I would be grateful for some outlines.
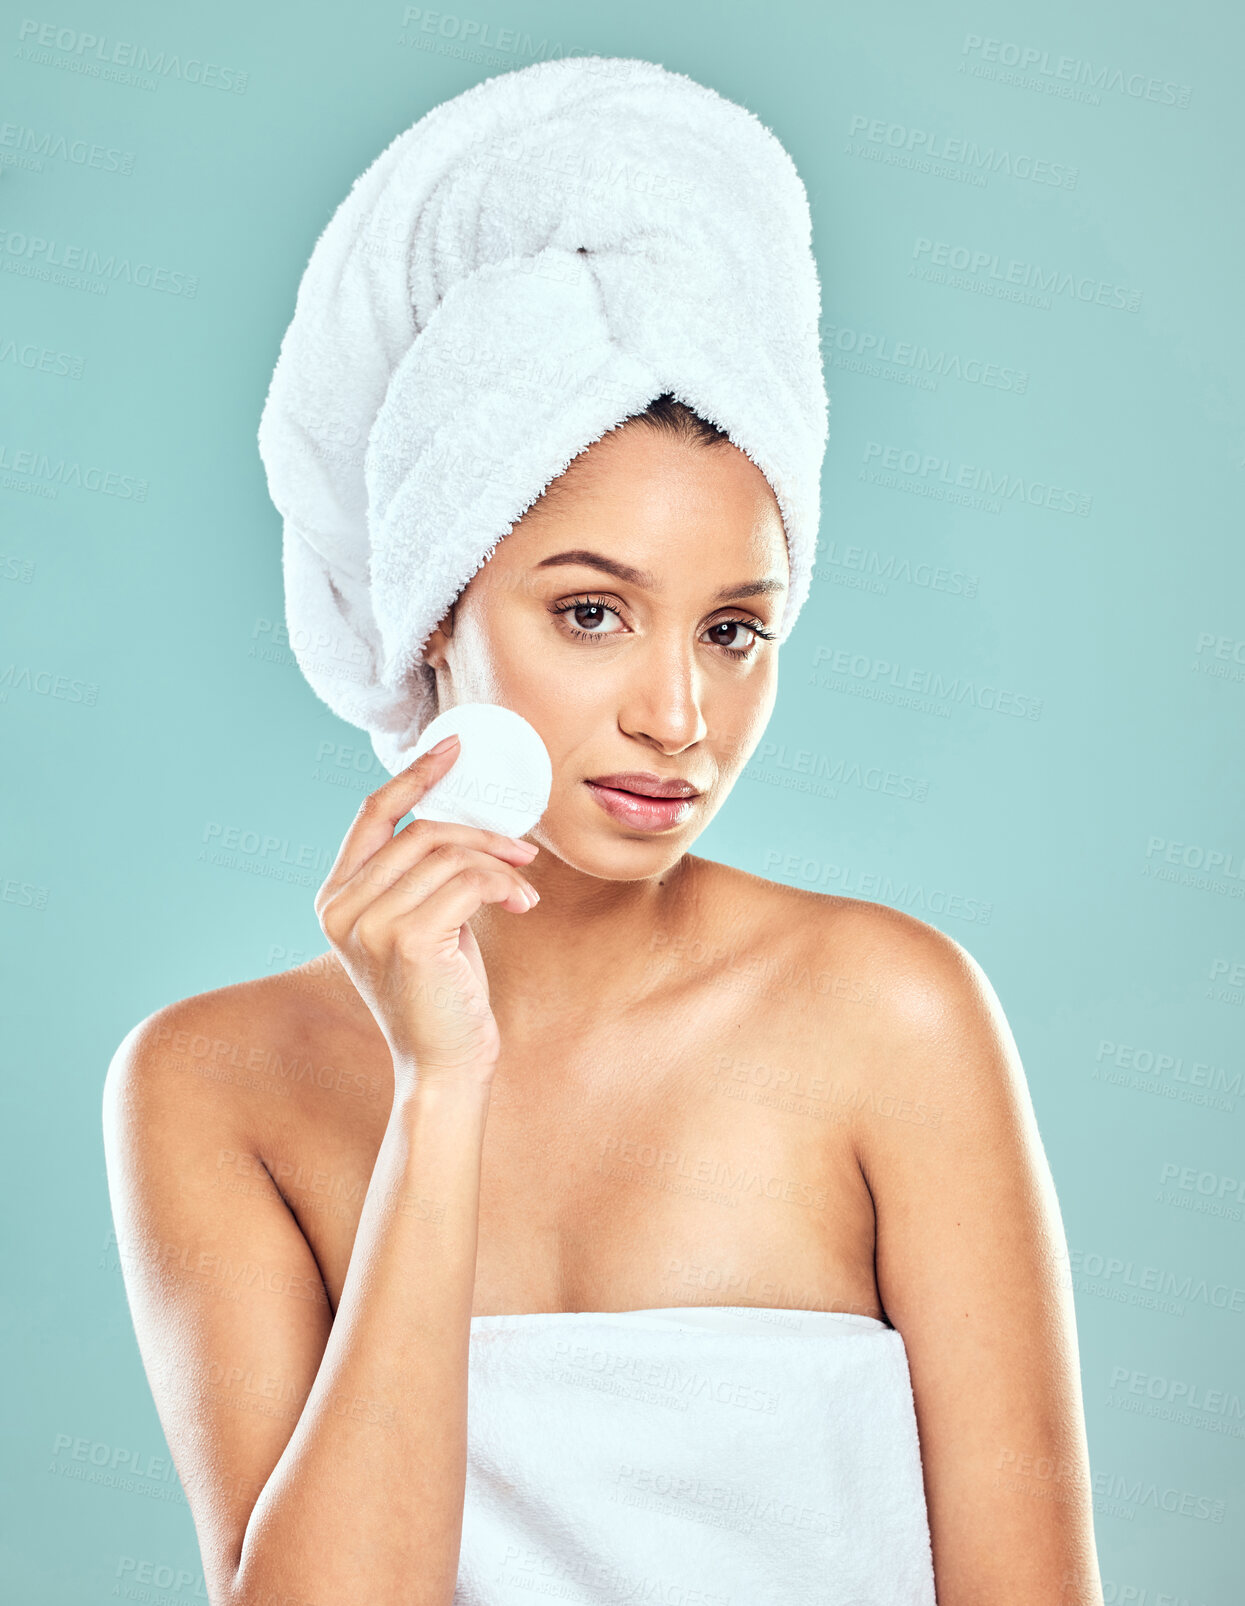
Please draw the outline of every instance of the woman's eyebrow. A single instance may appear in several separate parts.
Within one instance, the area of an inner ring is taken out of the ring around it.
[[[572,565],[595,568],[629,584],[648,590],[654,589],[654,578],[646,572],[587,550],[575,549],[547,557],[536,564],[537,568]],[[770,577],[722,588],[714,599],[724,601],[757,594],[781,592],[786,590],[786,583],[780,579]]]

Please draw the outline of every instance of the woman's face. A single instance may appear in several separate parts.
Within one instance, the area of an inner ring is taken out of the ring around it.
[[[760,633],[777,634],[790,577],[781,514],[764,474],[735,446],[690,444],[645,425],[631,423],[594,442],[503,540],[429,640],[423,658],[436,670],[440,709],[471,701],[495,702],[519,712],[539,732],[552,758],[553,782],[549,807],[529,836],[566,863],[599,878],[626,880],[655,875],[678,860],[720,807],[768,722],[777,691],[778,645]],[[695,797],[657,802],[642,795],[665,782],[687,782]]]

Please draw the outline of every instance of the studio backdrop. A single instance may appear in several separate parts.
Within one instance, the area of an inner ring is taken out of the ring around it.
[[[778,706],[751,763],[696,851],[782,883],[892,905],[946,931],[986,968],[1016,1034],[1069,1236],[1105,1600],[1227,1606],[1241,1599],[1245,1412],[1245,829],[1243,825],[1245,381],[1242,377],[1242,15],[1223,0],[1167,8],[1056,4],[580,4],[512,0],[440,12],[396,0],[178,8],[78,1],[60,10],[6,13],[0,117],[0,510],[0,715],[6,776],[0,907],[6,1003],[4,1598],[50,1606],[205,1599],[195,1536],[135,1343],[113,1234],[100,1133],[100,1097],[109,1057],[130,1026],[168,1001],[295,965],[326,948],[311,904],[360,799],[387,778],[364,733],[332,717],[301,678],[283,613],[280,518],[268,498],[255,431],[299,278],[318,235],[357,174],[427,109],[496,74],[567,54],[640,57],[687,74],[754,111],[790,151],[810,195],[831,413],[813,591],[782,657]],[[642,185],[644,174],[609,166],[564,173],[568,187]],[[1046,1498],[1041,1469],[1005,1465],[1019,1492]],[[205,1041],[205,1073],[243,1075]],[[746,1096],[780,1096],[757,1067]]]

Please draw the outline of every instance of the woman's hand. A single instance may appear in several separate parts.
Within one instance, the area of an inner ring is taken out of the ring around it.
[[[538,896],[516,867],[529,865],[538,849],[525,841],[476,827],[416,819],[395,835],[394,826],[455,762],[461,746],[455,736],[427,752],[365,799],[314,904],[321,927],[387,1039],[393,1056],[396,1093],[430,1080],[491,1080],[500,1050],[500,1037],[488,1000],[488,984],[477,942],[466,921],[485,903],[498,903],[512,912],[527,912]]]

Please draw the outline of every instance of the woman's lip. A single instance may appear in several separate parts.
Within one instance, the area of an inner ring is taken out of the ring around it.
[[[605,812],[620,822],[641,830],[659,831],[681,823],[690,815],[699,795],[688,798],[659,798],[649,797],[585,781],[592,795]]]

